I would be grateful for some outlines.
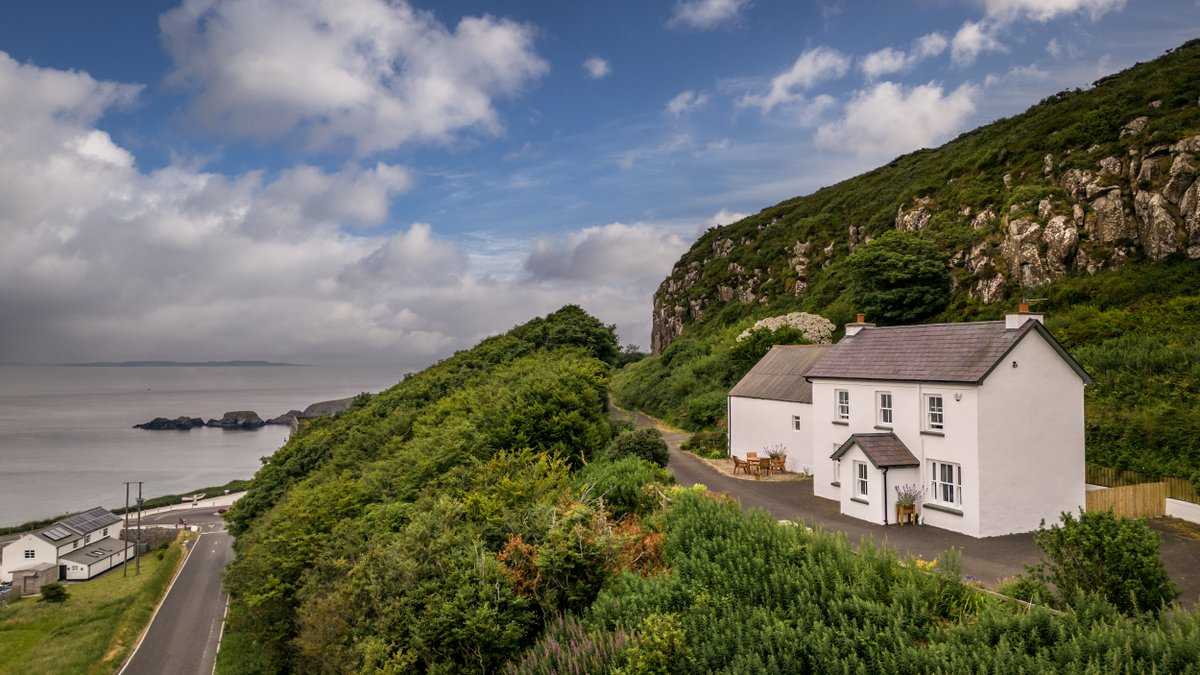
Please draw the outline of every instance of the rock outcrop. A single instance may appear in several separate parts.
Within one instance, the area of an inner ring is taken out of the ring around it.
[[[189,430],[193,428],[205,426],[203,419],[184,416],[181,416],[173,419],[158,417],[148,422],[133,425],[133,428],[152,430]]]
[[[260,418],[256,412],[252,411],[232,411],[225,413],[221,419],[209,419],[205,426],[229,429],[256,429],[266,425],[266,422]]]
[[[303,416],[303,412],[298,410],[293,409],[276,417],[266,420],[266,425],[276,425],[291,426],[298,418]]]

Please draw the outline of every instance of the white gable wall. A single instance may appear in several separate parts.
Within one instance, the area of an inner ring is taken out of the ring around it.
[[[12,581],[12,571],[43,563],[57,564],[56,547],[33,534],[26,534],[3,548],[0,564],[0,581]],[[35,557],[31,559],[25,557],[25,550],[35,550]]]
[[[813,467],[812,436],[812,404],[730,396],[728,400],[728,420],[730,439],[730,454],[743,459],[749,450],[756,452],[761,456],[765,456],[765,448],[778,444],[785,444],[787,456],[786,466],[789,471],[798,472]],[[800,431],[795,430],[793,426],[793,416],[800,417]]]
[[[1085,502],[1084,384],[1078,375],[1040,334],[1029,332],[988,376],[980,388],[980,472],[988,478],[981,490],[981,510],[983,526],[977,536],[991,536],[1035,530],[1043,518],[1048,526],[1058,521],[1061,511],[1076,512]]]

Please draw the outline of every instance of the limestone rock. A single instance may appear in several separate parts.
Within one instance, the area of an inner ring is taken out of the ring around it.
[[[929,222],[932,216],[931,206],[932,200],[928,197],[923,197],[914,200],[913,209],[906,211],[902,205],[898,210],[895,222],[896,229],[902,231],[922,230]]]
[[[1135,237],[1136,232],[1127,218],[1119,189],[1110,189],[1091,202],[1092,214],[1087,218],[1086,227],[1092,240],[1101,243],[1110,244]]]
[[[1072,199],[1077,201],[1083,199],[1087,192],[1087,187],[1094,182],[1094,177],[1091,171],[1079,169],[1069,169],[1063,173],[1060,179],[1060,184],[1068,193]]]
[[[1135,212],[1137,216],[1139,238],[1146,255],[1155,260],[1163,258],[1179,249],[1179,243],[1176,236],[1176,221],[1166,206],[1166,199],[1160,194],[1140,190],[1135,196]]]
[[[1039,203],[1037,213],[1039,219],[1044,220],[1048,219],[1053,214],[1052,204],[1048,198],[1044,198]]]
[[[1050,281],[1040,254],[1038,243],[1041,238],[1042,228],[1038,223],[1027,219],[1014,219],[1009,222],[1007,236],[1001,245],[1001,253],[1008,264],[1009,272],[1017,283],[1023,288],[1038,286]]]
[[[996,214],[989,208],[979,212],[972,221],[972,225],[973,229],[978,230],[988,227],[996,221]]]
[[[1078,247],[1078,232],[1065,216],[1053,216],[1046,225],[1042,234],[1043,238],[1046,243],[1046,263],[1049,273],[1056,278],[1061,276],[1070,270],[1072,262]]]
[[[714,242],[712,245],[714,256],[719,259],[727,257],[734,247],[734,242],[730,239],[721,239]]]
[[[1052,154],[1046,154],[1043,159],[1043,175],[1049,176],[1053,172],[1054,164],[1054,159]]]
[[[1171,152],[1176,153],[1196,153],[1200,152],[1200,135],[1196,135],[1179,141],[1170,147]]]
[[[850,253],[854,253],[863,236],[865,227],[852,225],[849,226],[848,239],[848,247]]]
[[[1110,156],[1100,160],[1099,164],[1100,170],[1099,175],[1121,175],[1123,166],[1122,162],[1119,158]]]
[[[1149,119],[1147,116],[1140,116],[1126,123],[1121,129],[1119,138],[1124,138],[1142,133],[1146,129]]]
[[[1188,243],[1186,251],[1189,258],[1195,259],[1200,258],[1200,181],[1196,181],[1185,192],[1180,202],[1180,209],[1185,229],[1188,235]]]
[[[1178,205],[1184,194],[1194,181],[1197,170],[1193,163],[1184,155],[1180,154],[1175,156],[1169,171],[1170,178],[1163,189],[1162,194],[1170,203]]]
[[[1012,177],[1011,173],[1006,173],[1002,178],[1003,183],[1006,189],[1011,188],[1012,184]]]
[[[1160,162],[1157,158],[1148,158],[1141,162],[1141,163],[1136,175],[1136,181],[1152,182],[1162,174],[1162,166]]]

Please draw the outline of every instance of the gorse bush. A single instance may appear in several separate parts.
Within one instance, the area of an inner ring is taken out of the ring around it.
[[[652,428],[641,428],[624,430],[614,437],[605,450],[604,454],[608,459],[616,460],[628,457],[635,457],[664,468],[669,462],[669,449],[660,432]]]
[[[594,462],[581,470],[574,477],[578,492],[592,498],[601,499],[613,517],[619,519],[631,514],[643,517],[650,515],[658,506],[661,500],[654,489],[654,485],[667,485],[674,482],[674,475],[657,465],[635,456],[629,456],[613,461]]]

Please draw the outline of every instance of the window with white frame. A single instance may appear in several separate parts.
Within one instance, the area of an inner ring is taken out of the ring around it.
[[[25,549],[24,552],[24,559],[34,559],[36,556],[36,551],[31,549]]]
[[[104,528],[102,534],[102,536],[107,537],[108,535],[108,528]]]
[[[85,534],[84,542],[85,544],[90,543],[91,539],[91,534],[87,534],[86,536]]]
[[[954,463],[935,461],[931,461],[931,483],[930,500],[935,503],[955,507],[960,507],[962,503],[962,486],[961,465]]]
[[[848,421],[850,417],[850,395],[848,390],[835,390],[835,421]]]
[[[853,464],[855,480],[855,496],[862,498],[867,498],[869,490],[867,463],[855,461]]]
[[[925,396],[926,407],[925,429],[940,432],[944,427],[944,411],[943,396],[939,394],[931,394]]]
[[[841,477],[840,472],[841,468],[840,459],[832,459],[833,478],[831,484],[836,486],[840,486],[840,481]],[[840,447],[840,444],[834,442],[833,448],[835,454]]]
[[[792,416],[792,427],[794,431],[803,431],[803,427],[802,422],[800,416]]]
[[[891,427],[893,423],[893,404],[891,392],[882,392],[877,392],[877,425]]]

